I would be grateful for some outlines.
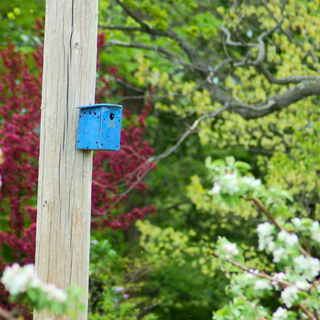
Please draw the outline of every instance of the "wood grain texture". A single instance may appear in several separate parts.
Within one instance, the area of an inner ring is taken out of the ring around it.
[[[85,293],[83,301],[87,306],[89,267],[90,228],[91,196],[92,166],[92,151],[77,150],[76,145],[78,118],[78,111],[75,107],[94,103],[96,71],[98,7],[98,0],[46,0],[46,20],[45,31],[41,126],[39,170],[38,205],[36,249],[36,270],[41,279],[48,283],[53,283],[62,288],[67,288],[71,284],[76,284],[84,289]],[[34,319],[40,320],[50,318],[45,312],[34,314]],[[87,319],[87,313],[78,315],[76,319]],[[67,319],[67,317],[56,317],[53,319]]]

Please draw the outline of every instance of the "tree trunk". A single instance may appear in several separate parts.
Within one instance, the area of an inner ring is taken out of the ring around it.
[[[77,106],[94,104],[96,71],[98,0],[47,0],[46,5],[44,55],[40,149],[36,251],[36,267],[37,273],[44,282],[56,284],[60,288],[67,289],[71,283],[82,287],[85,292],[83,302],[87,307],[88,293],[91,196],[92,164],[92,151],[76,150],[76,144],[78,121],[78,113]],[[34,319],[45,319],[49,317],[45,312],[35,314]],[[76,319],[87,319],[87,312],[77,315]],[[55,319],[67,319],[67,317],[55,317]]]

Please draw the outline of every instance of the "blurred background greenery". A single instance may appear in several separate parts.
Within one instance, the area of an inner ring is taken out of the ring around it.
[[[213,311],[223,307],[228,298],[224,289],[228,282],[223,273],[217,268],[215,259],[207,253],[214,247],[218,236],[224,236],[242,246],[245,257],[251,258],[249,267],[269,269],[270,257],[257,251],[255,246],[257,239],[255,228],[263,219],[250,204],[243,203],[235,209],[217,209],[206,193],[212,187],[204,163],[207,156],[217,159],[230,155],[251,165],[253,175],[268,185],[275,185],[287,190],[295,199],[291,216],[307,216],[319,220],[319,193],[318,178],[320,170],[319,160],[319,95],[309,95],[295,100],[282,110],[275,110],[268,115],[246,119],[234,108],[204,121],[169,155],[158,162],[158,168],[146,177],[147,190],[130,192],[124,210],[155,204],[157,215],[131,225],[127,231],[92,231],[90,275],[90,319],[200,320],[211,319]],[[116,66],[123,80],[114,84],[109,97],[105,97],[105,102],[121,103],[136,116],[142,112],[146,96],[152,101],[153,109],[147,120],[147,130],[144,138],[155,150],[156,157],[171,148],[199,117],[224,107],[214,96],[206,79],[211,76],[211,86],[223,94],[247,105],[263,105],[269,97],[282,95],[295,89],[298,82],[274,83],[267,80],[262,68],[251,63],[258,57],[258,48],[247,43],[257,43],[260,35],[274,28],[263,40],[265,47],[265,65],[273,77],[285,79],[291,76],[319,76],[320,64],[319,22],[320,6],[319,1],[289,1],[282,11],[283,1],[233,0],[137,0],[100,0],[99,11],[100,32],[104,33],[106,46],[100,51],[100,75],[113,80],[105,68]],[[0,2],[0,42],[3,47],[9,39],[27,54],[40,44],[35,32],[35,19],[44,17],[46,4],[41,0],[24,2],[13,0]],[[228,33],[222,31],[221,26],[225,26],[236,45],[228,44]],[[189,55],[179,40],[190,45]],[[272,306],[277,298],[270,296],[268,304]],[[168,37],[167,30],[173,30],[176,36]],[[189,57],[191,50],[196,58]]]

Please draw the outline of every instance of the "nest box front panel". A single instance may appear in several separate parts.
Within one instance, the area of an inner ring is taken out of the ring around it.
[[[107,150],[118,151],[120,147],[121,122],[122,120],[122,108],[112,107],[103,107],[102,110],[101,121],[101,125],[100,140],[99,149],[103,150]]]
[[[79,115],[78,130],[77,147],[78,149],[97,150],[99,147],[100,125],[101,117],[101,108],[97,107],[97,108],[87,108],[80,109]]]

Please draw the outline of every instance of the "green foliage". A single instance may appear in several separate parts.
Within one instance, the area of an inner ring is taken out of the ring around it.
[[[116,298],[115,292],[110,292],[104,294],[103,298],[98,305],[100,309],[99,312],[89,315],[89,319],[96,320],[134,320],[138,319],[139,311],[134,304],[125,302],[120,300]],[[145,320],[153,320],[157,319],[154,315],[149,315],[143,318]]]
[[[160,290],[158,296],[161,300],[161,304],[162,310],[156,309],[163,317],[206,317],[210,312],[216,298],[212,289],[218,287],[223,288],[224,280],[220,273],[216,269],[216,263],[208,257],[209,247],[203,243],[200,247],[198,242],[194,242],[196,235],[195,230],[189,230],[187,234],[175,230],[171,227],[162,229],[147,222],[138,222],[137,225],[141,234],[141,238],[140,243],[145,251],[147,260],[151,266],[150,275],[152,281],[148,286],[151,291]],[[207,282],[207,286],[203,287],[203,282]]]
[[[11,1],[1,1],[0,6],[0,43],[6,43],[9,38],[13,42],[36,44],[39,43],[39,40],[35,34],[35,21],[37,17],[41,19],[44,15],[45,9],[45,3],[41,1],[33,0],[27,2],[23,2],[16,0]]]
[[[139,283],[131,284],[123,278],[128,267],[128,261],[120,257],[110,244],[108,240],[91,240],[90,276],[89,319],[98,320],[134,320],[138,319],[149,320],[157,320],[156,316],[152,314],[148,314],[142,318],[141,310],[137,307],[142,301],[134,297],[135,291],[138,291],[141,286]]]
[[[127,209],[155,203],[158,215],[140,223],[125,232],[115,231],[93,232],[94,237],[100,242],[92,245],[90,272],[90,317],[110,317],[102,319],[135,319],[144,308],[155,305],[151,310],[161,320],[209,319],[214,309],[214,319],[259,319],[259,315],[269,320],[281,304],[280,291],[254,290],[254,279],[245,279],[245,273],[226,261],[223,246],[233,249],[235,262],[243,264],[248,268],[274,274],[291,265],[285,262],[281,265],[275,263],[271,252],[257,249],[257,225],[264,222],[264,216],[249,199],[253,197],[276,218],[287,231],[308,239],[311,253],[315,252],[315,244],[310,235],[313,219],[319,219],[319,107],[319,97],[313,96],[291,104],[288,108],[261,118],[246,120],[232,111],[225,111],[215,118],[209,118],[199,124],[195,133],[191,135],[167,158],[158,163],[158,169],[146,178],[148,190],[128,193]],[[236,66],[237,63],[254,61],[258,55],[257,47],[229,46],[221,26],[230,30],[232,41],[256,43],[261,34],[274,27],[281,17],[281,0],[261,1],[236,1],[152,0],[133,1],[125,0],[124,4],[150,28],[156,31],[157,35],[142,31],[103,30],[107,43],[113,40],[169,50],[176,55],[169,57],[156,50],[144,50],[132,47],[107,46],[102,51],[101,66],[118,66],[124,82],[135,88],[135,94],[149,96],[152,88],[151,100],[156,109],[147,121],[146,139],[154,147],[156,156],[172,147],[177,141],[199,117],[219,109],[221,104],[212,98],[211,85],[202,83],[207,76],[195,70],[194,65],[176,40],[160,34],[171,29],[193,47],[198,55],[197,63],[212,72],[225,59],[233,58],[235,63],[224,65],[212,78],[213,83],[227,95],[250,106],[293,88],[296,84],[281,85],[269,82],[259,68],[253,65]],[[319,1],[302,1],[288,1],[285,8],[283,25],[265,39],[266,53],[265,64],[273,77],[282,78],[298,75],[313,76],[319,73]],[[1,16],[7,23],[1,25],[2,43],[9,36],[19,43],[25,33],[31,39],[34,17],[43,14],[43,5],[37,1],[23,5],[14,1],[0,6]],[[111,0],[99,0],[99,25],[143,28],[140,24],[125,12],[118,2]],[[299,230],[290,222],[293,217],[299,217],[304,229]],[[131,297],[125,301],[122,294],[114,290],[122,286]],[[119,102],[119,97],[112,94],[105,102]],[[296,319],[296,310],[287,312],[287,319]],[[35,7],[32,15],[25,14],[25,6]],[[222,259],[214,258],[208,254],[211,249],[217,252]],[[135,103],[134,98],[126,104],[130,110]],[[139,240],[136,229],[142,234]],[[228,157],[226,161],[218,160]]]

